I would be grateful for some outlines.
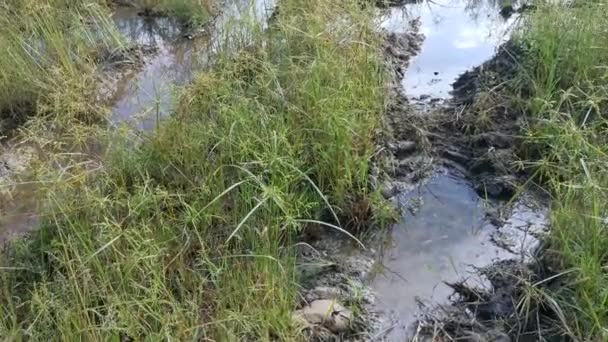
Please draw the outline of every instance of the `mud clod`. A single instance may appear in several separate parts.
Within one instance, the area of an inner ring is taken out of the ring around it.
[[[412,141],[400,141],[396,143],[389,143],[389,148],[393,154],[397,156],[398,157],[403,157],[408,155],[415,151],[417,146],[416,142]]]
[[[420,22],[417,20],[412,20],[409,24],[411,29],[410,32],[402,33],[397,33],[393,32],[385,34],[385,40],[383,45],[385,57],[394,68],[397,76],[400,78],[405,74],[405,70],[409,64],[409,60],[419,51],[423,36],[418,33]]]
[[[468,156],[461,152],[454,149],[449,148],[443,151],[443,157],[456,163],[466,166],[470,160],[470,156]]]

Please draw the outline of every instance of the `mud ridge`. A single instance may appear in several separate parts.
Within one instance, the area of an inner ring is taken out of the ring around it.
[[[508,200],[516,194],[518,186],[523,183],[527,175],[517,156],[519,147],[522,143],[521,134],[525,116],[521,110],[514,108],[511,99],[504,95],[503,88],[507,86],[506,80],[512,79],[517,71],[516,57],[518,48],[510,42],[499,48],[497,55],[490,60],[459,77],[453,85],[453,97],[440,115],[432,137],[437,154],[443,158],[447,164],[464,171],[473,182],[480,196]]]

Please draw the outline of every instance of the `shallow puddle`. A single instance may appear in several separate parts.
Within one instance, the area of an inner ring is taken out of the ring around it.
[[[484,284],[475,274],[473,266],[479,267],[486,266],[497,260],[518,258],[521,244],[527,241],[529,249],[535,247],[536,239],[530,236],[530,230],[538,231],[544,229],[546,212],[534,210],[517,204],[511,218],[499,229],[490,223],[486,214],[485,203],[463,177],[448,170],[435,175],[416,190],[398,197],[403,211],[402,221],[392,228],[388,241],[382,249],[379,272],[370,284],[377,294],[379,308],[392,316],[396,322],[386,336],[391,341],[404,341],[410,334],[418,314],[422,312],[420,303],[432,308],[438,304],[449,304],[449,297],[454,291],[443,282],[454,282],[468,278],[479,286]],[[513,246],[512,251],[493,243],[496,237],[504,238],[505,244]]]
[[[202,64],[200,59],[195,52],[199,40],[190,40],[183,37],[181,25],[177,21],[161,17],[148,18],[137,15],[137,10],[130,8],[118,8],[114,14],[113,19],[118,29],[127,39],[131,43],[149,47],[156,51],[146,58],[143,67],[138,71],[133,70],[124,75],[117,84],[114,94],[111,120],[116,123],[127,122],[133,122],[137,128],[145,130],[152,129],[160,118],[166,115],[171,111],[174,100],[174,88],[183,85],[190,81],[194,71],[200,68]]]
[[[225,44],[227,31],[235,31],[230,26],[240,25],[239,20],[251,19],[252,21],[265,23],[273,9],[274,1],[268,0],[236,0],[227,2],[225,7],[217,18],[193,39],[188,39],[185,35],[182,26],[178,21],[163,17],[142,17],[135,8],[120,7],[114,12],[113,19],[120,33],[124,35],[130,43],[151,48],[156,51],[145,58],[143,67],[139,70],[132,70],[124,75],[116,85],[113,92],[111,121],[115,123],[129,122],[141,130],[149,130],[154,128],[160,119],[171,113],[177,89],[189,83],[202,68],[208,65],[219,44]]]
[[[468,0],[434,0],[414,3],[390,9],[382,20],[382,27],[393,32],[406,32],[410,27],[412,21],[418,21],[424,38],[419,54],[412,61],[402,81],[406,94],[413,98],[448,98],[453,83],[460,74],[486,61],[494,55],[498,46],[507,40],[517,16],[506,19],[500,14],[500,1]]]

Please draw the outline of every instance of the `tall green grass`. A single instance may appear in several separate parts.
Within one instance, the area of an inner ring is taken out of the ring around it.
[[[534,162],[536,173],[542,182],[548,185],[553,195],[549,254],[558,265],[558,270],[569,272],[560,278],[566,283],[553,293],[568,316],[569,333],[579,340],[607,340],[608,333],[608,240],[606,203],[608,199],[608,137],[607,133],[608,123],[608,20],[608,2],[602,1],[576,2],[571,7],[562,2],[539,2],[539,9],[527,16],[517,39],[524,52],[520,57],[521,73],[513,84],[526,85],[518,101],[529,114],[527,125],[527,157]]]
[[[94,96],[96,67],[103,54],[120,48],[121,40],[112,25],[108,9],[95,1],[83,0],[70,1],[66,0],[1,0],[0,5],[0,48],[3,52],[0,56],[0,117],[7,127],[12,123],[22,123],[29,115],[49,113],[75,117],[88,122],[99,119],[97,111],[91,105]],[[7,133],[0,131],[0,136]]]
[[[128,133],[106,132],[103,168],[93,168],[79,160],[58,171],[51,168],[37,178],[47,185],[41,229],[29,239],[14,242],[4,257],[0,281],[0,335],[10,339],[53,340],[158,340],[163,339],[236,341],[295,340],[302,339],[291,318],[297,299],[299,277],[294,268],[294,245],[296,236],[305,228],[333,229],[373,218],[375,199],[367,184],[368,166],[375,149],[374,134],[384,113],[387,75],[372,22],[373,10],[356,1],[282,0],[277,18],[267,30],[251,28],[247,44],[235,53],[220,54],[212,70],[201,73],[181,97],[176,113],[140,144]]]

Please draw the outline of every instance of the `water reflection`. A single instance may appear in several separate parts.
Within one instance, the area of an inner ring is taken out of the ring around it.
[[[123,7],[118,8],[112,17],[118,29],[132,44],[152,47],[157,51],[146,58],[144,66],[141,70],[128,72],[116,85],[112,101],[112,122],[117,123],[129,122],[139,130],[151,130],[156,126],[159,120],[170,113],[173,107],[175,93],[180,87],[190,83],[196,73],[210,63],[217,52],[226,48],[226,44],[243,44],[249,37],[252,28],[263,29],[273,9],[274,0],[236,0],[227,2],[221,13],[204,32],[193,39],[184,39],[182,27],[178,21],[164,17],[147,18],[138,15],[135,9]]]
[[[431,310],[438,304],[448,303],[453,290],[444,283],[466,280],[469,285],[484,287],[489,285],[473,268],[487,266],[498,260],[512,259],[525,261],[530,259],[539,242],[536,237],[547,229],[549,209],[538,204],[534,198],[525,195],[517,200],[503,225],[495,226],[487,216],[486,205],[496,205],[484,201],[461,175],[444,169],[415,191],[401,195],[399,201],[404,207],[401,221],[390,230],[387,243],[380,254],[381,271],[372,281],[371,285],[377,294],[379,308],[392,315],[396,320],[396,324],[385,337],[389,341],[407,341],[420,312],[419,304],[423,303]]]
[[[420,53],[414,58],[402,82],[405,91],[411,97],[418,97],[422,95],[429,95],[433,97],[447,98],[451,89],[451,85],[460,74],[482,63],[492,57],[499,45],[508,39],[517,16],[506,19],[501,15],[501,0],[432,0],[390,9],[383,18],[382,27],[392,32],[406,32],[410,27],[410,21],[415,20],[420,23],[420,31],[425,37]]]
[[[416,191],[403,195],[400,201],[410,209],[405,212],[401,222],[392,229],[389,244],[383,254],[382,263],[389,272],[384,272],[373,280],[372,286],[377,293],[380,307],[398,318],[398,326],[394,327],[387,337],[391,341],[405,341],[409,333],[410,325],[416,321],[419,301],[434,303],[446,301],[453,291],[442,281],[457,281],[467,276],[471,265],[484,266],[499,258],[512,257],[510,253],[492,244],[489,238],[494,229],[485,219],[484,203],[467,181],[457,175],[447,173],[437,175]]]

